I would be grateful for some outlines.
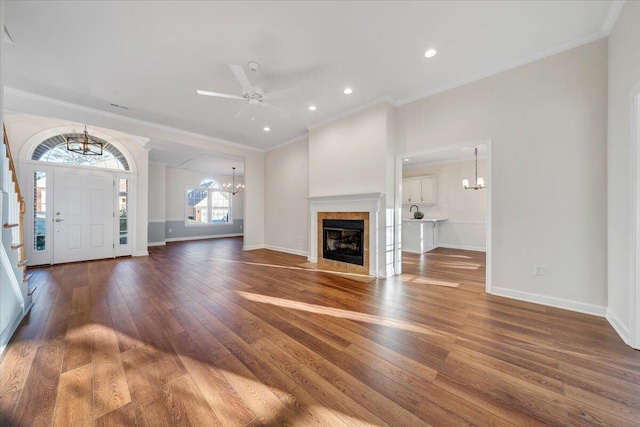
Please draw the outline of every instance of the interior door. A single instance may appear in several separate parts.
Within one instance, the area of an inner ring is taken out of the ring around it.
[[[114,253],[114,172],[87,169],[54,167],[53,212],[54,250],[54,264],[61,263],[113,257]]]

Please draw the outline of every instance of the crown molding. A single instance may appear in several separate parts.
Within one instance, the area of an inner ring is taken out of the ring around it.
[[[388,95],[383,97],[378,98],[349,110],[343,112],[311,125],[307,126],[307,130],[313,130],[354,114],[384,103],[388,103],[392,105],[392,106],[396,106]]]
[[[205,140],[220,144],[243,149],[260,152],[265,152],[265,150],[259,148],[205,135],[147,121],[133,118],[113,113],[60,100],[5,86],[4,91],[5,101],[10,96],[33,102],[37,102],[54,107],[60,108],[64,108],[83,113],[94,115],[113,120],[118,120],[138,126],[151,128],[165,132],[171,132],[186,136]]]
[[[308,132],[307,133],[286,141],[278,144],[267,149],[264,151],[269,152],[286,146],[309,138]]]
[[[604,20],[601,29],[604,33],[608,36],[612,30],[626,1],[624,0],[615,0],[611,2],[607,15]]]
[[[600,39],[608,36],[603,30],[598,30],[594,32],[562,44],[542,52],[514,62],[506,66],[495,68],[487,72],[483,73],[448,84],[432,90],[397,100],[393,105],[398,106],[406,104],[443,92],[504,72],[539,60],[577,47]]]

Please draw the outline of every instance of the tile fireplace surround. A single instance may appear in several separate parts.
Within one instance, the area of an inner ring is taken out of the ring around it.
[[[368,274],[372,276],[384,277],[384,272],[379,270],[383,267],[379,261],[380,255],[380,238],[379,227],[381,204],[383,193],[364,193],[358,194],[331,196],[309,197],[310,213],[309,261],[317,263],[320,268],[324,265],[334,267],[338,266],[354,273]],[[357,265],[322,259],[322,219],[365,219],[365,253],[364,266]]]

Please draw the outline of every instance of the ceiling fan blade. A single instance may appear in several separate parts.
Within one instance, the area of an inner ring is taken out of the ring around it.
[[[282,98],[288,96],[300,95],[302,92],[300,88],[301,87],[293,87],[289,88],[270,92],[263,95],[263,99],[277,99]]]
[[[230,67],[237,80],[239,81],[242,87],[245,92],[251,92],[253,86],[250,82],[243,68],[243,67],[236,65],[229,64]]]
[[[238,113],[233,117],[238,118],[246,111],[250,108],[250,104],[248,103],[247,102],[238,112]]]
[[[291,114],[288,112],[263,101],[260,105],[264,106],[272,112],[284,118],[288,118]]]
[[[245,100],[245,98],[241,96],[234,95],[222,93],[213,92],[200,90],[196,90],[199,95],[211,96],[214,97],[218,97],[234,99]]]

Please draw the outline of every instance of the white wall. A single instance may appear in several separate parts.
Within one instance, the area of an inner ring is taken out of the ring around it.
[[[607,303],[606,270],[606,170],[607,41],[600,40],[400,107],[397,112],[398,141],[402,154],[418,153],[436,148],[458,145],[465,142],[491,139],[493,143],[492,175],[492,240],[493,292],[603,315]],[[533,276],[534,263],[544,267],[544,276]]]
[[[320,127],[311,129],[309,135],[309,197],[378,192],[386,192],[387,138],[388,115],[391,108],[389,104],[383,103]]]
[[[408,166],[403,169],[403,177],[412,177],[434,175],[438,177],[438,204],[433,206],[418,204],[419,209],[428,217],[448,218],[448,221],[439,224],[441,246],[464,249],[481,250],[486,250],[487,190],[465,190],[462,186],[462,179],[468,179],[472,182],[475,176],[475,160],[462,161],[432,165],[424,165]],[[478,159],[478,176],[486,179],[486,159]],[[409,212],[411,204],[404,204],[403,209],[403,218],[412,218],[413,214]]]
[[[640,3],[627,1],[625,4],[609,37],[608,120],[607,182],[608,188],[608,306],[609,310],[608,318],[628,343],[635,341],[636,347],[640,346],[640,318],[637,323],[635,340],[628,335],[632,319],[629,304],[633,284],[631,275],[632,261],[632,212],[631,208],[633,175],[631,165],[633,161],[631,147],[632,141],[631,100],[633,89],[640,91]],[[640,314],[640,308],[636,307],[637,314]],[[640,300],[636,295],[636,304]]]
[[[149,205],[148,209],[149,215],[149,221],[166,221],[166,164],[153,162],[149,162],[149,182],[148,201]]]
[[[309,248],[309,205],[307,200],[309,189],[309,146],[308,137],[304,139],[270,151],[265,154],[265,238],[266,248],[307,256]]]

